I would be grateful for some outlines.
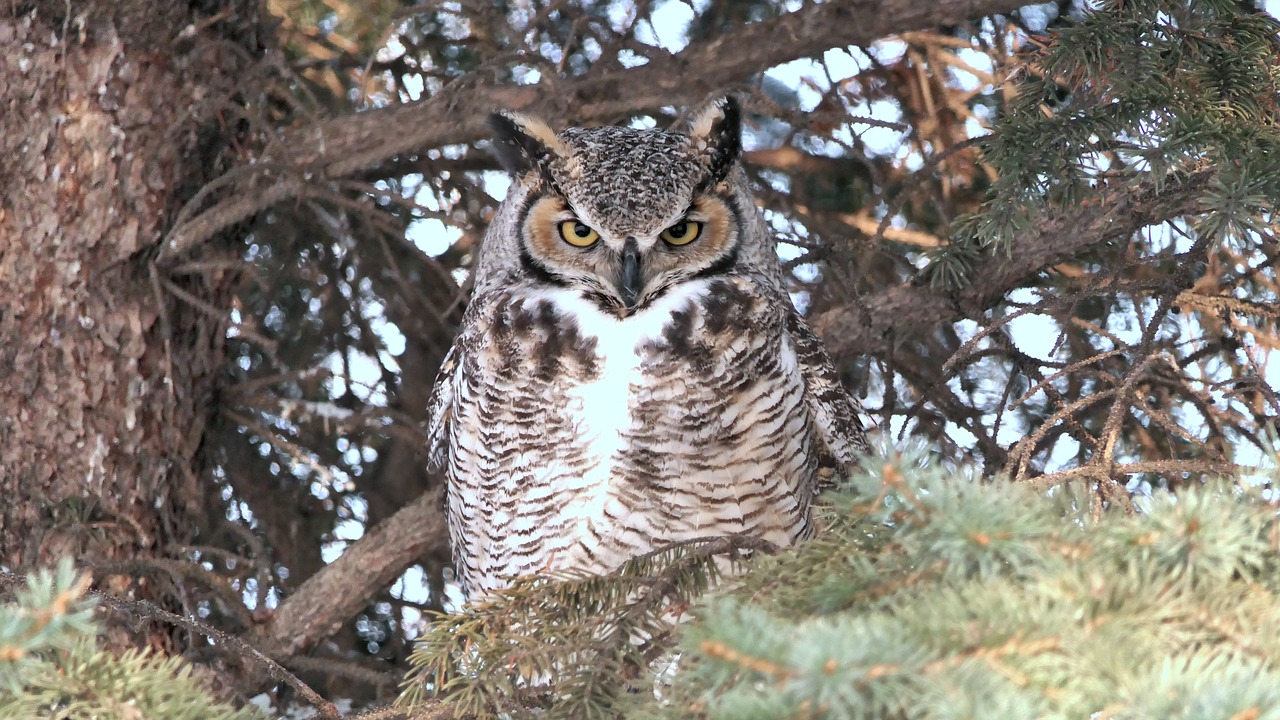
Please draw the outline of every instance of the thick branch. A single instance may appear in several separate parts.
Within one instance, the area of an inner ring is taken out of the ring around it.
[[[281,659],[304,652],[334,632],[363,609],[375,594],[390,583],[447,533],[440,497],[437,492],[427,492],[368,533],[349,548],[341,557],[318,572],[287,598],[252,641],[272,658]]]
[[[825,311],[810,320],[834,356],[889,355],[911,336],[929,332],[945,324],[967,318],[977,319],[1026,279],[1104,243],[1126,240],[1144,227],[1196,212],[1199,198],[1213,175],[1205,170],[1179,182],[1169,179],[1160,183],[1159,193],[1151,181],[1134,187],[1109,189],[1078,207],[1049,212],[1037,225],[1037,229],[1018,241],[1010,257],[992,257],[980,262],[974,282],[958,290],[950,291],[910,283],[890,288]]]
[[[774,66],[800,58],[816,56],[831,48],[869,44],[888,35],[958,23],[972,18],[1011,11],[1025,4],[1024,0],[833,0],[762,22],[749,24],[708,42],[694,44],[674,56],[653,58],[647,65],[627,69],[603,62],[585,76],[570,81],[550,80],[539,86],[486,86],[475,77],[462,77],[437,94],[419,103],[370,110],[304,127],[290,134],[257,166],[284,171],[282,177],[263,177],[197,214],[197,207],[184,208],[185,220],[178,222],[167,237],[162,257],[171,260],[225,227],[246,220],[276,202],[305,193],[307,181],[317,176],[333,179],[349,176],[404,154],[440,146],[473,142],[489,136],[484,121],[492,110],[507,109],[583,123],[611,121],[629,113],[702,103],[711,93],[734,87],[753,75]]]
[[[319,124],[286,137],[282,160],[297,166],[321,169],[330,177],[346,175],[415,149],[471,142],[488,136],[484,121],[489,112],[503,108],[585,123],[610,121],[625,113],[701,103],[711,93],[738,84],[756,73],[799,58],[817,56],[827,49],[855,45],[866,45],[893,34],[942,26],[996,13],[1008,12],[1025,5],[1027,0],[838,0],[809,6],[780,17],[748,25],[708,42],[693,45],[670,58],[655,58],[643,66],[626,69],[611,66],[572,81],[549,83],[549,87],[533,86],[485,87],[466,82],[417,104],[373,110]]]

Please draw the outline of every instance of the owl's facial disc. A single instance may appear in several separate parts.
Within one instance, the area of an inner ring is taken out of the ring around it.
[[[580,216],[562,196],[546,194],[530,203],[523,220],[521,259],[528,270],[544,282],[581,289],[585,297],[623,318],[633,314],[684,281],[731,270],[736,260],[739,237],[739,220],[730,198],[707,192],[694,198],[684,214],[653,227],[611,227],[609,221]]]

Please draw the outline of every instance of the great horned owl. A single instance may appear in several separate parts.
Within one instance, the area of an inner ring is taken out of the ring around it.
[[[621,127],[571,128],[558,133],[539,120],[511,113],[492,116],[496,155],[515,180],[486,233],[461,333],[443,363],[429,417],[430,463],[446,469],[449,526],[462,587],[472,599],[506,586],[513,577],[566,568],[603,573],[662,544],[708,536],[747,534],[786,546],[811,533],[810,507],[820,467],[846,468],[867,445],[854,400],[844,391],[822,346],[794,309],[784,283],[773,237],[756,207],[740,164],[740,108],[726,97],[696,115],[687,134]]]

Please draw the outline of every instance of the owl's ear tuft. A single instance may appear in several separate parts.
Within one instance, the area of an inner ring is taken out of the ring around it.
[[[519,176],[531,171],[537,171],[546,175],[549,171],[548,162],[555,156],[567,157],[567,148],[546,123],[538,119],[516,113],[504,111],[490,114],[489,125],[493,132],[493,151],[503,168],[512,175]]]
[[[695,148],[706,156],[708,175],[703,182],[704,186],[714,186],[726,178],[741,155],[741,115],[738,101],[732,96],[725,96],[709,104],[695,115],[690,126],[690,134]]]

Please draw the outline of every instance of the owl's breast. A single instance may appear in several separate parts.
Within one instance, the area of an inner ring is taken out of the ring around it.
[[[576,487],[580,518],[638,546],[660,539],[671,541],[706,535],[752,532],[785,544],[807,528],[808,489],[815,468],[803,383],[789,339],[783,329],[783,309],[746,278],[725,277],[683,285],[638,316],[618,320],[576,315],[583,337],[596,338],[598,376],[567,389],[565,409],[576,421],[575,442],[591,460],[591,470],[563,481]]]
[[[451,509],[467,527],[484,526],[485,541],[471,539],[468,562],[497,577],[559,567],[604,571],[664,543],[712,535],[749,533],[786,545],[808,531],[809,492],[815,467],[803,401],[803,386],[779,311],[745,279],[721,278],[684,283],[634,315],[619,320],[570,290],[544,289],[508,304],[473,372],[473,400],[457,410],[453,457],[465,461],[452,467]]]

